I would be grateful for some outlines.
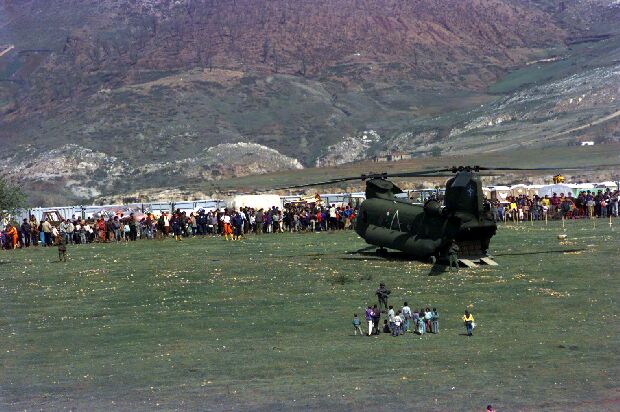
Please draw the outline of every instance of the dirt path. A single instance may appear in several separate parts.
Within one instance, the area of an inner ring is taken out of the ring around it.
[[[0,57],[1,57],[9,52],[16,47],[13,45],[4,46],[7,47],[4,50],[0,51]]]
[[[620,110],[619,110],[609,115],[601,118],[600,118],[585,125],[577,127],[549,136],[546,140],[550,140],[555,138],[561,136],[577,131],[585,129],[593,126],[607,121],[620,116]],[[572,137],[570,137],[563,139],[558,140],[564,140]]]

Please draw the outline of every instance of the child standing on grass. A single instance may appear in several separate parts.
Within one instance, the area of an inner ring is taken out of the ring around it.
[[[392,336],[399,336],[401,331],[401,324],[400,309],[394,317],[394,321],[392,331]]]
[[[472,336],[473,327],[474,323],[474,318],[472,314],[467,310],[465,310],[463,318],[463,321],[466,327],[467,335],[468,336]]]
[[[419,318],[417,324],[417,331],[419,335],[423,335],[425,332],[425,313],[423,309],[419,311]]]
[[[438,332],[438,322],[439,316],[436,308],[433,308],[432,315],[432,332],[433,334],[437,334]]]
[[[405,317],[401,310],[400,309],[397,313],[397,316],[400,320],[400,326],[399,330],[400,334],[404,335],[405,333]]]
[[[359,320],[358,315],[359,314],[355,313],[353,318],[352,323],[354,327],[354,334],[356,337],[358,330],[361,337],[362,335],[363,337],[363,333],[360,327],[361,323],[360,318]]]
[[[388,320],[386,319],[385,318],[383,325],[382,333],[391,333],[390,328],[388,324]]]
[[[392,332],[393,333],[395,326],[395,312],[392,305],[390,305],[389,308],[387,315],[390,329]]]

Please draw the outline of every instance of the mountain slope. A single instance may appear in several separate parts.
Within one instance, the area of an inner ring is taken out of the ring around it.
[[[552,135],[582,126],[586,117],[601,119],[616,106],[614,85],[618,46],[614,23],[620,9],[611,1],[492,0],[402,1],[319,0],[314,2],[277,0],[185,1],[4,0],[0,2],[0,44],[15,44],[15,48],[0,58],[0,140],[5,150],[3,165],[32,192],[41,193],[28,172],[29,164],[49,164],[50,155],[62,159],[99,154],[124,170],[120,173],[102,163],[95,178],[66,170],[59,174],[50,173],[46,187],[54,187],[56,199],[78,202],[96,195],[128,191],[137,184],[155,188],[199,178],[210,179],[276,170],[297,165],[329,164],[359,159],[395,149],[427,155],[435,146],[444,151],[483,151],[489,149],[502,150],[520,144],[555,144]],[[229,151],[217,166],[208,156],[196,155],[223,144],[236,145],[240,142],[252,142],[277,151],[280,161],[272,162],[272,153],[259,148],[250,160]],[[613,120],[587,131],[594,138],[613,137],[617,129]],[[598,94],[591,106],[560,104],[585,93]],[[579,75],[570,87],[553,85]],[[197,169],[183,177],[181,166]],[[370,130],[378,136],[363,143]],[[547,139],[536,137],[544,128]],[[146,173],[156,164],[157,173]],[[49,202],[44,195],[36,200]]]

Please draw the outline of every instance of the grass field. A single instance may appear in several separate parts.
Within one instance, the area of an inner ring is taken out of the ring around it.
[[[352,232],[267,235],[230,243],[217,239],[189,239],[177,244],[173,240],[69,247],[69,262],[58,264],[56,249],[35,249],[0,252],[0,362],[0,410],[311,410],[482,410],[490,402],[499,410],[616,410],[620,409],[618,315],[620,220],[616,219],[614,231],[601,219],[594,230],[592,221],[567,222],[568,241],[561,245],[556,236],[563,231],[560,222],[501,226],[491,245],[499,266],[440,273],[428,264],[404,260],[397,255],[381,260],[368,251],[354,254],[367,245]],[[351,315],[375,301],[373,293],[381,280],[392,290],[391,303],[438,307],[441,332],[437,335],[393,337],[353,337]],[[472,339],[463,335],[462,311],[471,304],[478,326]]]

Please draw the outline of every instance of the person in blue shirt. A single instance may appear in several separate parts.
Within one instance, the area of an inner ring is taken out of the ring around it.
[[[361,324],[361,322],[357,314],[358,313],[355,313],[353,318],[352,323],[354,327],[354,335],[357,335],[358,330],[361,337],[362,335],[363,337],[363,333],[360,326]]]
[[[431,329],[433,334],[437,334],[439,329],[438,330],[438,325],[439,315],[436,308],[433,308],[432,312]]]

